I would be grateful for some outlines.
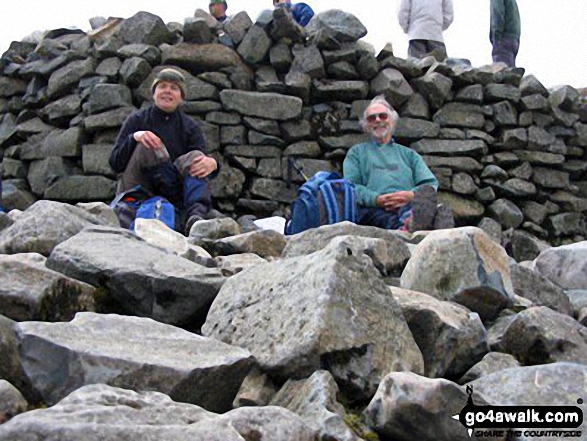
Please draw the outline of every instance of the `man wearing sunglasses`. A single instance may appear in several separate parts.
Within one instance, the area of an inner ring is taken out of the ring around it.
[[[273,0],[274,8],[284,8],[291,12],[294,19],[300,26],[305,27],[309,22],[314,15],[314,12],[310,6],[305,3],[297,3],[292,5],[290,0]]]
[[[361,124],[365,132],[371,136],[371,141],[354,145],[349,151],[343,163],[344,177],[355,184],[359,211],[357,224],[390,229],[400,229],[414,231],[453,227],[452,215],[445,207],[438,216],[436,190],[438,186],[437,180],[418,153],[394,141],[393,134],[399,118],[397,113],[382,96],[374,98],[364,112]]]

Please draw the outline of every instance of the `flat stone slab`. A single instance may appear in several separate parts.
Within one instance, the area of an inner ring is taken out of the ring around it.
[[[235,111],[243,115],[270,119],[273,120],[286,120],[296,118],[301,115],[302,105],[302,100],[297,97],[287,96],[274,93],[267,93],[251,92],[236,90],[223,90],[220,94],[221,101],[225,109],[229,111]]]

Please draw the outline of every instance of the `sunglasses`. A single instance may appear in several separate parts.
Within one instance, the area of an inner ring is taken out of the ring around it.
[[[372,123],[376,121],[378,119],[381,121],[385,121],[387,120],[389,116],[387,113],[383,112],[381,113],[379,113],[368,115],[366,118],[368,122]]]

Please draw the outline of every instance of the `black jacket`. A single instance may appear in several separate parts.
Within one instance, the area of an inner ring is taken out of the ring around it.
[[[147,108],[135,112],[126,119],[117,138],[114,149],[109,157],[109,164],[116,173],[123,173],[136,147],[137,143],[133,136],[136,131],[151,131],[161,139],[168,151],[172,162],[189,151],[198,150],[206,153],[205,140],[201,131],[196,122],[191,119],[178,109],[171,113],[164,112],[153,104]]]

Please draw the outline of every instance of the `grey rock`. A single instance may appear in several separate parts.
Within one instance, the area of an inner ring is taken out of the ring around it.
[[[577,90],[571,86],[565,85],[556,88],[550,92],[549,99],[550,103],[555,107],[560,109],[569,111],[573,109],[579,98],[579,94]]]
[[[493,320],[501,310],[509,306],[514,294],[506,252],[479,228],[473,227],[463,227],[452,229],[433,231],[416,247],[401,277],[401,287],[429,294],[438,299],[456,302],[479,314],[483,322]]]
[[[452,188],[456,193],[461,194],[470,195],[475,194],[478,188],[474,182],[473,178],[469,175],[464,173],[458,173],[453,176],[452,181]]]
[[[158,47],[160,44],[171,42],[171,34],[161,18],[148,12],[140,11],[131,17],[123,21],[119,28],[118,35],[125,43],[132,44],[134,43],[145,44]]]
[[[402,109],[402,115],[404,118],[400,119],[400,121],[406,117],[422,119],[426,120],[430,119],[430,110],[429,105],[425,98],[419,93],[414,93],[410,98],[404,105]]]
[[[282,163],[281,159],[277,158],[264,158],[259,161],[259,165],[257,168],[257,173],[261,176],[265,178],[281,178],[282,174]],[[303,181],[303,177],[299,179]]]
[[[35,203],[37,199],[29,190],[29,188],[25,180],[18,180],[5,180],[3,183],[3,193],[2,202],[3,208],[9,212],[12,210],[25,210]],[[2,242],[2,237],[0,234],[0,245]]]
[[[337,9],[331,9],[326,11],[316,14],[310,21],[306,27],[306,33],[317,42],[320,48],[331,49],[338,49],[341,43],[348,42],[355,42],[367,34],[367,30],[359,20],[353,15]]]
[[[515,265],[511,267],[511,273],[512,281],[516,294],[528,299],[536,306],[546,306],[562,314],[573,317],[573,311],[571,303],[564,290],[539,273],[520,265]]]
[[[24,80],[2,76],[0,78],[0,97],[5,98],[9,98],[15,95],[19,95],[23,94],[26,90],[27,86],[27,82]]]
[[[399,307],[380,278],[369,258],[344,241],[335,240],[322,250],[307,256],[284,259],[248,269],[228,279],[215,301],[202,329],[203,334],[230,343],[244,346],[254,354],[265,371],[280,378],[309,375],[322,366],[327,366],[341,388],[351,390],[355,399],[371,395],[387,371],[401,369],[423,372],[422,357],[401,314]],[[276,275],[271,279],[264,277],[269,273]],[[290,296],[292,291],[298,293],[295,297]],[[262,317],[274,317],[267,321]]]
[[[503,142],[504,148],[512,150],[517,149],[522,149],[526,147],[528,140],[527,130],[523,128],[519,128],[515,129],[505,130],[503,134]]]
[[[238,224],[234,219],[226,217],[217,219],[203,220],[198,221],[193,224],[189,234],[190,238],[205,239],[209,239],[214,240],[237,235],[242,234]]]
[[[438,198],[439,202],[450,207],[453,214],[456,220],[464,220],[462,221],[479,218],[484,214],[485,208],[482,204],[474,200],[470,199],[448,192],[439,192]]]
[[[555,137],[542,128],[536,126],[532,126],[528,128],[528,149],[531,150],[542,151],[546,151],[549,147],[555,141]]]
[[[556,312],[546,306],[539,306],[528,309],[517,314],[506,330],[501,344],[505,352],[512,354],[523,364],[527,365],[542,364],[565,361],[576,363],[587,364],[587,329],[569,316]]]
[[[117,216],[111,207],[102,202],[92,202],[88,203],[79,203],[75,205],[101,220],[104,225],[116,227],[120,226],[119,221]]]
[[[310,46],[308,47],[294,47],[293,53],[294,57],[291,69],[292,71],[296,71],[304,73],[308,75],[312,78],[322,78],[326,75],[324,61],[320,52],[316,46]]]
[[[111,144],[88,144],[83,146],[82,163],[84,173],[91,174],[98,174],[113,178],[116,177],[108,162],[109,158],[114,146]]]
[[[92,88],[89,100],[89,110],[90,114],[94,114],[119,107],[127,107],[132,106],[132,101],[131,92],[129,88],[123,85],[109,84],[98,84]]]
[[[215,240],[209,247],[215,255],[225,255],[249,253],[253,253],[263,257],[281,257],[286,241],[284,235],[272,230],[260,230]]]
[[[583,326],[587,326],[587,290],[567,290],[565,292],[569,299],[571,303],[574,310],[574,316],[580,324],[581,323]]]
[[[283,156],[291,156],[312,157],[316,157],[320,156],[321,152],[320,146],[317,142],[311,141],[301,141],[289,145],[283,152]]]
[[[47,93],[50,98],[56,98],[65,94],[75,88],[81,79],[94,73],[96,66],[96,61],[92,58],[88,58],[84,60],[77,60],[70,63],[52,73],[48,81]]]
[[[283,43],[279,43],[272,46],[269,53],[269,57],[271,66],[278,72],[285,72],[289,71],[293,61],[292,53],[290,47]]]
[[[551,169],[552,168],[534,167],[533,181],[538,185],[545,188],[550,189],[568,189],[570,186],[570,178],[569,173]]]
[[[566,290],[577,289],[587,289],[587,284],[586,269],[587,261],[586,257],[587,251],[587,242],[583,241],[578,243],[551,248],[543,251],[535,261],[536,270],[551,281]]]
[[[337,402],[337,394],[339,389],[332,375],[328,371],[318,370],[305,380],[288,380],[281,389],[271,401],[270,405],[282,407],[299,415],[312,427],[317,431],[321,439],[327,439],[345,441],[359,441],[359,439],[343,421],[346,412],[341,404]]]
[[[126,230],[107,227],[87,229],[59,245],[52,252],[47,263],[48,267],[77,279],[106,289],[111,297],[119,303],[122,310],[141,316],[148,317],[170,324],[182,324],[202,318],[225,280],[217,269],[208,269],[158,248],[151,246]]]
[[[497,180],[497,181],[501,182],[505,181],[508,177],[508,173],[502,168],[498,166],[493,164],[488,164],[483,170],[481,174],[481,179],[490,179],[493,181]]]
[[[402,74],[402,73],[397,70],[390,68],[388,68],[381,71],[371,82],[370,87],[372,95],[376,95],[383,94],[391,105],[394,107],[399,107],[410,99],[413,93],[413,90]]]
[[[124,58],[140,57],[144,59],[152,66],[159,64],[161,60],[161,52],[159,48],[155,46],[146,44],[136,43],[123,46],[118,50],[118,54]],[[116,63],[113,63],[113,67],[114,67]]]
[[[518,230],[514,230],[510,238],[510,253],[514,258],[518,262],[533,260],[544,250],[550,248],[550,245],[540,240],[534,236],[526,232]]]
[[[391,293],[398,302],[408,325],[424,357],[425,375],[430,378],[445,377],[458,378],[484,356],[489,350],[486,331],[480,319],[478,314],[472,313],[466,308],[451,302],[443,302],[423,293],[390,287]]]
[[[398,121],[394,135],[395,136],[402,139],[406,138],[410,139],[433,138],[438,137],[440,126],[436,123],[420,119],[402,118]]]
[[[0,425],[15,416],[28,410],[28,403],[19,391],[11,384],[7,381],[2,379],[0,382]]]
[[[75,94],[72,94],[59,99],[45,106],[42,111],[51,123],[60,123],[69,120],[77,115],[81,112],[81,107],[82,101],[79,95]]]
[[[548,212],[545,206],[534,201],[525,201],[522,206],[522,211],[525,219],[527,219],[536,224],[540,225],[544,220],[548,214]]]
[[[498,352],[490,352],[485,355],[481,361],[476,364],[462,376],[458,383],[463,384],[468,383],[487,375],[506,369],[520,367],[520,363],[512,355]]]
[[[183,36],[184,42],[188,43],[201,44],[208,44],[212,42],[212,30],[206,20],[206,19],[199,17],[187,17],[184,23],[183,32]]]
[[[53,127],[46,124],[39,118],[35,117],[18,124],[16,127],[16,133],[24,137],[45,132],[52,131]]]
[[[132,57],[124,61],[120,69],[120,75],[124,81],[129,87],[134,88],[140,85],[151,72],[151,66],[145,59],[138,57]]]
[[[281,138],[274,136],[269,135],[252,130],[248,134],[248,140],[250,144],[257,145],[273,145],[278,147],[282,146],[284,142]]]
[[[225,90],[220,93],[220,99],[226,110],[232,110],[247,116],[259,117],[274,120],[284,120],[296,118],[301,115],[302,100],[296,97],[290,97],[272,93],[267,93],[249,92],[234,90]]]
[[[480,129],[484,127],[485,123],[485,118],[482,112],[482,108],[478,105],[453,102],[445,105],[436,112],[433,117],[434,122],[439,124],[443,127],[451,127],[474,128]]]
[[[87,384],[100,383],[142,391],[155,391],[165,393],[175,400],[199,405],[209,410],[221,412],[229,409],[240,384],[254,363],[252,356],[248,351],[238,348],[145,318],[89,313],[78,313],[70,323],[51,324],[40,322],[24,322],[14,326],[20,341],[23,367],[48,403],[54,404],[75,390]],[[120,335],[127,336],[121,340]],[[146,344],[150,350],[145,351]]]
[[[487,145],[482,140],[450,140],[428,139],[424,139],[411,144],[410,147],[422,155],[436,154],[443,156],[459,156],[466,155],[476,157],[483,156],[487,151]]]
[[[0,361],[0,378],[5,379],[13,385],[32,403],[38,402],[40,398],[33,388],[29,379],[23,370],[18,348],[19,344],[16,334],[13,328],[16,322],[0,314],[0,349],[3,355]]]
[[[47,188],[54,182],[60,178],[73,174],[76,170],[71,162],[59,157],[49,157],[45,159],[34,161],[30,165],[28,175],[29,184],[34,194],[42,196]]]
[[[264,178],[254,179],[250,190],[252,195],[271,200],[288,203],[292,202],[297,196],[297,185],[294,185],[288,188],[287,184],[283,181]]]
[[[555,237],[578,235],[585,235],[585,220],[583,215],[579,213],[562,213],[557,215],[549,217],[548,222],[549,227]]]
[[[254,65],[263,61],[267,55],[271,46],[271,39],[261,27],[253,25],[248,30],[242,41],[239,45],[237,51],[238,53],[246,63]]]
[[[290,70],[286,76],[285,79],[286,92],[291,95],[300,98],[306,105],[310,99],[310,92],[312,84],[312,80],[309,75],[305,74],[301,72]]]
[[[244,253],[242,254],[236,254],[225,256],[219,256],[215,258],[216,263],[222,274],[228,277],[232,276],[248,268],[261,264],[267,263],[267,261],[256,254],[250,253]],[[250,234],[250,232],[245,234]]]
[[[577,197],[569,192],[563,191],[557,191],[550,195],[550,200],[557,204],[559,206],[565,211],[579,212],[583,212],[587,210],[587,199]]]
[[[224,148],[224,155],[230,157],[231,155],[234,156],[246,158],[280,158],[282,153],[278,147],[273,146],[251,145],[229,145]]]
[[[526,110],[533,111],[544,111],[549,108],[549,103],[547,98],[540,94],[535,94],[531,95],[522,97],[521,101],[523,106]]]
[[[515,150],[514,152],[518,158],[522,161],[527,162],[532,165],[551,166],[562,165],[565,161],[564,155],[550,153],[544,152],[530,151],[520,150]]]
[[[424,440],[466,440],[470,438],[465,427],[451,417],[460,412],[467,402],[467,396],[463,388],[452,382],[445,379],[429,379],[410,372],[392,372],[385,377],[379,386],[377,392],[363,413],[368,424],[384,439],[403,440],[419,439]]]
[[[410,256],[410,251],[401,237],[401,233],[377,228],[358,225],[346,221],[330,225],[326,225],[299,233],[290,237],[282,255],[283,259],[311,254],[324,248],[334,239],[338,237],[344,237],[365,254],[371,257],[374,264],[379,271],[387,275],[399,275]]]
[[[298,158],[296,162],[297,167],[300,168],[307,177],[314,176],[317,172],[322,171],[334,172],[339,170],[329,161],[316,159]],[[281,173],[277,177],[282,177],[283,180],[287,181],[289,172],[291,170],[292,174],[291,178],[293,182],[304,184],[305,178],[294,169],[290,169],[290,165],[287,161],[283,161],[281,169]]]
[[[47,188],[44,194],[44,198],[60,201],[76,202],[82,201],[109,200],[113,198],[115,194],[116,181],[107,178],[102,176],[69,176],[61,178]]]
[[[498,244],[501,244],[502,234],[502,228],[500,224],[496,221],[490,218],[485,217],[481,220],[477,226],[481,229],[493,240]]]
[[[522,80],[520,86],[519,86],[522,96],[526,96],[535,94],[539,94],[546,97],[548,96],[548,92],[546,88],[542,84],[534,75],[526,75]]]
[[[314,81],[313,84],[314,92],[313,96],[320,101],[330,101],[339,100],[343,102],[349,102],[366,98],[369,92],[369,87],[367,82],[359,81],[339,81],[330,80],[326,81]]]
[[[83,129],[76,127],[65,130],[54,130],[45,135],[40,135],[39,142],[28,142],[21,146],[20,153],[20,158],[25,160],[42,159],[49,157],[75,157],[81,155],[81,147],[83,136]],[[28,141],[33,141],[30,137]]]
[[[266,374],[262,372],[257,368],[253,368],[245,378],[237,394],[233,403],[233,407],[236,408],[246,406],[267,406],[278,390],[276,386]]]
[[[346,61],[339,61],[329,65],[327,70],[328,76],[336,80],[359,80],[359,74],[354,66],[350,62]]]
[[[239,145],[243,145],[246,140],[246,130],[244,126],[240,125],[238,126],[222,126],[220,129],[220,144],[223,145],[230,144]]]
[[[232,67],[237,68],[239,72],[250,74],[250,72],[239,55],[232,49],[220,44],[216,44],[198,45],[186,43],[181,43],[173,45],[161,45],[162,57],[162,64],[169,65],[178,66],[188,70],[193,73],[198,73],[210,71],[217,71],[224,68],[228,68]]]
[[[479,105],[483,103],[483,86],[479,84],[472,85],[466,86],[461,89],[456,93],[455,100],[461,102]]]
[[[422,94],[434,110],[440,109],[449,96],[453,83],[451,79],[437,72],[434,72],[423,76],[414,80],[413,83],[420,94]]]
[[[31,253],[30,254],[0,255],[0,262],[2,285],[0,292],[0,307],[7,318],[19,321],[37,320],[46,321],[67,321],[72,319],[78,311],[95,311],[94,288],[86,284],[62,275],[45,267],[46,258],[39,254]]]
[[[512,198],[517,200],[531,197],[537,194],[537,190],[534,184],[525,180],[517,178],[512,178],[502,184],[498,183],[492,185],[497,195],[507,198]]]
[[[226,33],[232,38],[233,42],[237,45],[241,42],[249,28],[253,25],[253,23],[246,11],[240,11],[223,24],[223,28]]]
[[[305,42],[305,34],[303,28],[294,20],[291,10],[284,8],[275,8],[273,11],[273,19],[269,26],[269,31],[271,38],[275,41],[279,41],[281,40],[301,43]]]
[[[429,156],[424,155],[423,158],[426,164],[430,167],[447,167],[456,172],[472,173],[479,172],[483,169],[483,166],[475,159],[467,157],[451,157]]]
[[[506,229],[519,227],[523,221],[523,213],[514,203],[506,199],[498,199],[489,206],[488,210],[488,214],[502,225]]]
[[[83,121],[83,124],[86,130],[91,133],[102,130],[117,129],[122,126],[127,117],[137,110],[133,107],[122,107],[86,117]]]
[[[527,162],[525,162],[521,164],[521,165],[509,170],[508,174],[512,177],[514,177],[526,180],[530,180],[533,174],[533,169],[531,165]]]
[[[101,223],[98,219],[79,208],[57,202],[47,201],[38,201],[23,213],[14,224],[0,233],[0,253],[11,254],[34,252],[48,256],[55,246],[80,232],[85,227]]]
[[[210,185],[213,198],[235,198],[239,196],[242,190],[246,178],[243,172],[237,169],[224,164],[221,169],[219,174],[211,181]]]
[[[499,101],[506,100],[516,103],[520,100],[521,96],[521,91],[519,88],[509,84],[502,84],[492,83],[484,86],[484,97],[487,102],[495,102]]]
[[[518,113],[514,105],[513,105],[508,101],[503,101],[498,103],[497,103],[492,106],[494,114],[493,117],[493,121],[497,127],[509,126],[513,126],[517,125],[518,119]]]

